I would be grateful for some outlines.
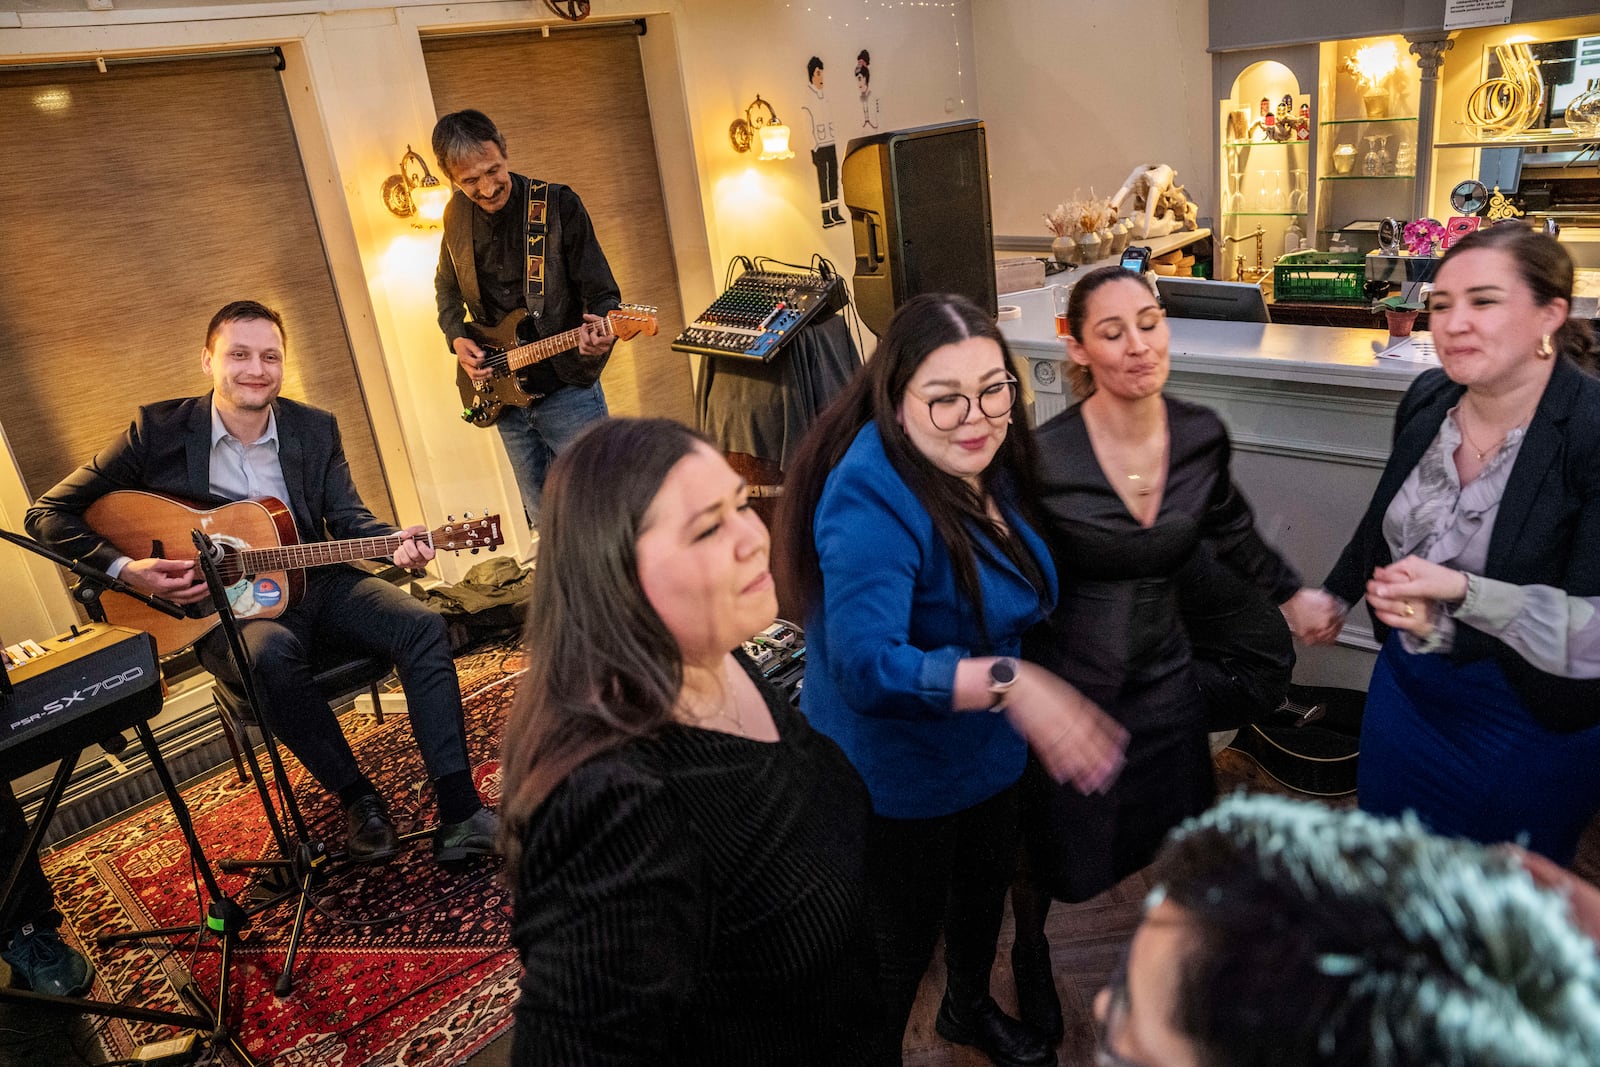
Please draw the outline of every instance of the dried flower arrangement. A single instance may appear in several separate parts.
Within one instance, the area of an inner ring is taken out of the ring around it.
[[[1116,215],[1108,200],[1097,198],[1091,188],[1089,198],[1081,198],[1077,189],[1072,199],[1064,204],[1058,204],[1054,210],[1044,215],[1046,230],[1055,238],[1075,237],[1089,233],[1094,233],[1110,225]]]
[[[1070,236],[1072,224],[1069,219],[1065,204],[1058,204],[1054,210],[1044,215],[1044,220],[1047,231],[1055,238]]]

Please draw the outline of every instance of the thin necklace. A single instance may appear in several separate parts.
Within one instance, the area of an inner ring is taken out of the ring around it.
[[[1525,418],[1503,433],[1497,441],[1488,448],[1481,448],[1468,432],[1464,416],[1466,409],[1464,404],[1459,413],[1462,417],[1456,418],[1457,426],[1464,440],[1474,452],[1477,461],[1483,461],[1487,455],[1491,454],[1503,446],[1511,432],[1521,427],[1523,423],[1527,421]]]
[[[1487,449],[1480,447],[1467,431],[1464,420],[1460,420],[1458,426],[1465,441],[1474,452],[1477,461],[1483,461],[1486,455],[1495,451],[1504,444],[1505,438],[1509,435],[1509,431],[1502,435],[1500,439]]]
[[[700,726],[721,719],[732,723],[736,732],[742,736],[745,732],[742,720],[743,709],[739,705],[727,664],[724,663],[723,673],[725,704],[731,706],[731,711],[725,707],[705,716],[691,716],[696,726]]]

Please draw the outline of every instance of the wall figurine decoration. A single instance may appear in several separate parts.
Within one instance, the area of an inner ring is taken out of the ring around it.
[[[881,126],[880,102],[871,89],[871,58],[868,50],[862,49],[857,55],[854,73],[857,91],[862,110],[862,129],[878,130]]]
[[[812,158],[817,174],[823,228],[829,228],[844,224],[845,220],[840,211],[839,188],[839,169],[834,126],[825,90],[825,65],[819,57],[813,55],[808,61],[806,70],[808,87],[808,94],[803,109],[807,116],[813,141]]]

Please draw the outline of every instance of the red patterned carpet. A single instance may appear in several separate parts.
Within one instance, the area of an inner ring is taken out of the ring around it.
[[[519,965],[508,945],[510,897],[498,882],[498,860],[445,869],[434,863],[427,838],[409,844],[391,865],[340,870],[318,887],[306,924],[292,994],[281,1001],[274,994],[293,917],[292,902],[258,915],[233,956],[227,1018],[252,1057],[277,1065],[448,1064],[466,1059],[508,1026]],[[211,938],[196,951],[192,937],[151,945],[100,948],[96,933],[179,926],[197,921],[205,903],[170,806],[163,798],[45,858],[44,865],[76,942],[97,966],[95,999],[184,1012],[176,987],[192,972],[207,1000],[215,998],[219,954]],[[434,801],[404,715],[388,714],[383,726],[354,711],[342,719],[363,770],[381,787],[401,832],[431,823]],[[487,803],[499,802],[498,744],[523,660],[513,641],[458,657],[475,777]],[[208,859],[273,855],[268,826],[253,785],[241,785],[230,768],[184,790]],[[332,848],[343,847],[343,820],[338,805],[285,753],[310,830]],[[172,1036],[171,1028],[113,1021],[102,1029],[111,1058],[133,1057],[142,1043]],[[222,889],[242,901],[252,876],[219,873]]]

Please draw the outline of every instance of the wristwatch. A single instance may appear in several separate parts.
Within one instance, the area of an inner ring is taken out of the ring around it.
[[[1018,679],[1020,672],[1019,662],[1013,657],[999,657],[992,661],[988,671],[989,690],[992,695],[992,701],[988,710],[995,712],[1002,710],[1005,705],[1007,695]]]

